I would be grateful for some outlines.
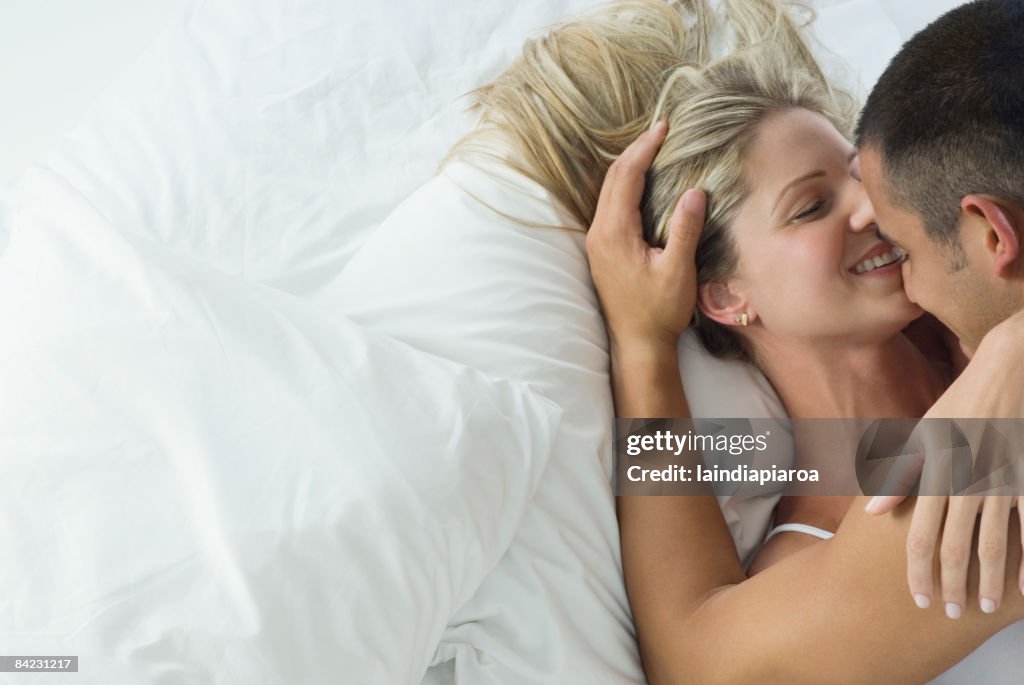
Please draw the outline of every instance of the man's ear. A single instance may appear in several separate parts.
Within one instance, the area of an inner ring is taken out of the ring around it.
[[[729,326],[738,325],[744,312],[748,315],[748,323],[756,319],[756,314],[750,307],[746,297],[732,288],[728,282],[711,282],[701,284],[698,289],[698,305],[704,316],[721,324]]]
[[[984,249],[991,259],[997,277],[1006,278],[1013,276],[1020,268],[1018,261],[1020,254],[1020,243],[1022,224],[1021,212],[1012,210],[993,197],[977,194],[963,196],[960,206],[965,214],[983,219],[987,224],[984,235]]]

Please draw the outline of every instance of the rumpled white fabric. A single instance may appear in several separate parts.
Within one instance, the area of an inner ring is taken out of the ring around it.
[[[0,644],[6,654],[80,656],[79,674],[17,674],[18,684],[69,678],[80,683],[416,683],[423,676],[450,615],[468,600],[507,549],[546,467],[562,410],[525,384],[497,379],[363,330],[340,314],[324,312],[293,296],[178,257],[145,237],[120,233],[59,177],[36,169],[22,180],[11,244],[0,260],[0,577]]]

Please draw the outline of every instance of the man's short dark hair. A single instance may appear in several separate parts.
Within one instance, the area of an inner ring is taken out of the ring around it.
[[[962,196],[973,193],[990,194],[1024,206],[1024,0],[977,0],[951,10],[915,35],[895,56],[872,91],[861,114],[856,131],[857,147],[871,147],[880,154],[888,194],[894,204],[919,216],[932,239],[961,253],[956,229]]]

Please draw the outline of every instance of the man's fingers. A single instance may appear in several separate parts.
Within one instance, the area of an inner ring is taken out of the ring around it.
[[[907,541],[908,579],[909,588],[918,607],[925,608],[930,607],[934,595],[933,566],[935,552],[945,512],[946,497],[917,497]]]
[[[942,593],[947,617],[955,619],[961,616],[966,603],[966,588],[968,568],[972,551],[975,523],[981,501],[981,496],[956,496],[950,498],[940,549]]]
[[[690,264],[694,261],[697,245],[704,225],[706,209],[706,197],[700,189],[691,189],[684,192],[677,204],[670,221],[668,239],[666,248],[667,258],[674,261],[680,261],[686,264]]]
[[[979,604],[984,613],[993,613],[1001,603],[1005,582],[1005,569],[1009,516],[1013,497],[1005,496],[987,496],[984,500],[979,531],[978,546],[978,555],[980,563]]]

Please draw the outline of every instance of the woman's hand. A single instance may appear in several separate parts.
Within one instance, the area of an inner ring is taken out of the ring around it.
[[[977,544],[980,572],[978,596],[980,609],[987,614],[997,610],[1003,599],[1010,511],[1018,504],[1019,497],[999,495],[978,496],[962,495],[953,497],[941,496],[923,496],[917,498],[907,541],[907,571],[910,591],[918,607],[929,608],[934,593],[933,567],[937,548],[941,565],[941,597],[948,618],[959,618],[966,606],[968,565],[974,552],[973,541],[979,516]],[[885,513],[898,498],[887,497],[870,513]],[[1024,510],[1019,513],[1024,523]]]
[[[940,556],[942,595],[947,615],[957,618],[965,605],[967,568],[970,557],[975,551],[972,542],[979,511],[981,516],[976,549],[980,563],[979,602],[983,611],[989,612],[997,610],[1003,596],[1008,520],[1015,505],[1024,524],[1024,507],[1019,506],[1024,498],[1005,495],[978,496],[926,496],[917,498],[907,542],[908,582],[916,603],[924,608],[930,605],[933,594],[933,566],[936,549]],[[996,326],[985,336],[965,370],[924,418],[971,418],[975,419],[1024,418],[1023,394],[1024,374],[1018,361],[1024,336],[1024,313],[1019,313]],[[934,482],[949,475],[948,442],[933,450],[926,449],[899,480],[909,490],[920,477]],[[869,513],[882,514],[892,511],[904,496],[881,496],[872,499],[868,506]],[[1015,476],[1007,478],[1011,489],[1019,493],[1021,487],[1022,457],[1007,454],[1017,462],[1003,467]],[[1024,593],[1024,566],[1024,562],[1018,574],[1018,587]],[[932,493],[943,485],[939,483],[923,489]]]
[[[947,616],[958,619],[966,602],[967,575],[976,523],[980,514],[977,550],[980,564],[979,595],[980,608],[987,613],[993,613],[1002,602],[1003,597],[1010,511],[1017,503],[1017,497],[991,495],[986,496],[950,496],[943,526],[941,513],[936,517],[934,513],[912,522],[908,540],[908,554],[913,547],[920,547],[919,552],[925,552],[930,542],[933,551],[925,561],[923,553],[913,563],[907,573],[917,573],[910,576],[912,593],[916,584],[924,596],[930,595],[935,541],[941,532],[942,541],[940,548],[942,598]],[[928,566],[927,580],[921,570],[926,562]],[[942,504],[935,502],[931,506],[936,510]],[[937,497],[929,500],[941,500],[947,498]],[[910,544],[910,540],[917,540],[914,546]]]
[[[688,190],[679,200],[672,216],[666,248],[652,248],[644,241],[640,208],[646,174],[667,132],[667,124],[659,122],[633,142],[609,168],[601,192],[594,220],[586,239],[591,271],[609,331],[613,352],[626,348],[637,349],[675,350],[679,337],[691,321],[696,299],[696,269],[694,259],[697,242],[704,222],[705,198],[700,190]]]

